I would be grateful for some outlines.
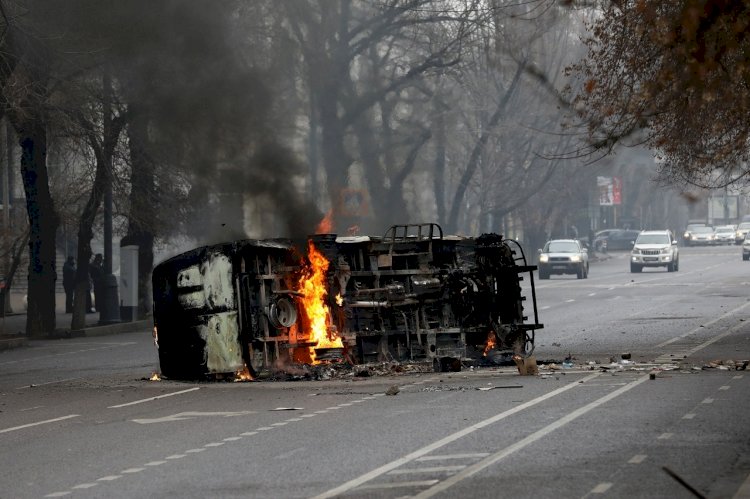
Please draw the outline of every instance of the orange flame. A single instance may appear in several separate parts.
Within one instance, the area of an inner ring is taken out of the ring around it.
[[[238,382],[249,381],[253,381],[254,379],[248,369],[247,365],[243,365],[243,369],[238,370],[235,374],[234,382]]]
[[[151,381],[161,381],[161,379],[159,373],[154,372],[150,378],[148,379]]]
[[[343,348],[342,339],[336,335],[335,329],[331,328],[331,313],[329,308],[326,304],[326,298],[328,293],[326,285],[326,273],[329,266],[329,262],[322,253],[320,253],[310,240],[308,247],[308,253],[309,265],[305,266],[299,281],[298,289],[302,294],[300,299],[309,330],[309,341],[316,343],[315,347],[310,347],[309,352],[312,362],[316,362],[314,348]]]
[[[329,234],[333,232],[333,211],[331,208],[326,214],[322,220],[319,223],[315,231],[315,234]]]
[[[487,356],[488,352],[492,349],[496,347],[496,344],[495,335],[494,331],[490,331],[488,334],[487,341],[483,352],[483,356]]]

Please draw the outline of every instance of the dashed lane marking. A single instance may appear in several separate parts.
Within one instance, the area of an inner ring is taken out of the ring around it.
[[[603,494],[607,492],[612,486],[613,484],[609,482],[604,482],[606,483],[601,483],[599,484],[591,490],[592,495],[593,494]]]
[[[568,384],[534,399],[528,401],[480,422],[445,437],[431,444],[375,469],[358,477],[348,481],[315,497],[314,499],[321,499],[333,497],[363,485],[368,482],[414,460],[424,456],[457,440],[508,417],[574,388],[599,376],[601,373],[594,373],[579,380]],[[645,381],[649,377],[644,377]]]
[[[639,464],[643,462],[647,457],[647,455],[642,454],[638,454],[633,456],[629,461],[628,459],[628,463],[633,464]]]
[[[727,312],[726,313],[707,322],[682,334],[655,346],[655,348],[661,348],[693,334],[721,320],[737,313],[750,306],[750,301],[740,306]],[[715,337],[701,345],[697,346],[695,352],[707,346],[733,331],[738,326],[735,326],[722,335]]]
[[[455,484],[472,476],[493,465],[513,453],[530,445],[591,411],[649,380],[649,376],[642,376],[627,385],[613,391],[604,396],[589,403],[569,413],[547,426],[488,457],[426,490],[414,496],[416,498],[425,498],[432,497],[446,490]]]

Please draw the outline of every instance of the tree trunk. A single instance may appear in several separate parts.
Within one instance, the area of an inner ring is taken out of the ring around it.
[[[19,127],[19,143],[21,147],[21,170],[26,199],[27,212],[30,226],[28,284],[28,301],[26,333],[30,337],[38,337],[44,334],[52,334],[56,328],[55,305],[56,258],[55,237],[59,221],[50,192],[46,160],[47,152],[47,140],[45,126],[38,121],[34,121],[26,127]]]
[[[136,106],[131,105],[132,119],[128,128],[130,152],[132,167],[130,201],[130,209],[127,235],[121,239],[120,246],[134,245],[138,246],[138,319],[144,319],[150,314],[152,307],[151,273],[153,268],[154,256],[153,248],[154,234],[152,223],[152,214],[158,209],[156,202],[154,165],[147,152],[147,121],[145,116],[137,110]]]

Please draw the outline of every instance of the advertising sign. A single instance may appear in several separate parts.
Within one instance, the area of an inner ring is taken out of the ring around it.
[[[609,177],[597,176],[597,184],[599,196],[599,205],[602,206],[622,205],[622,179],[619,177]]]

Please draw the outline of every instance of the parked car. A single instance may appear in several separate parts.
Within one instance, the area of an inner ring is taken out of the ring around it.
[[[744,261],[747,261],[750,257],[750,232],[748,232],[745,236],[744,240],[742,244],[742,257]]]
[[[747,233],[750,232],[750,222],[742,222],[737,226],[735,241],[737,245],[743,244],[743,242]]]
[[[698,226],[689,231],[686,231],[684,239],[687,246],[702,245],[711,245],[715,243],[715,233],[713,227],[709,226]]]
[[[736,236],[736,230],[735,226],[731,225],[717,226],[714,231],[716,244],[734,244]]]
[[[620,250],[628,250],[632,249],[634,243],[640,231],[636,230],[616,229],[596,238],[594,242],[594,247],[597,251]]]
[[[644,267],[654,267],[663,266],[667,268],[668,272],[673,272],[679,270],[679,252],[676,239],[673,236],[672,232],[668,230],[655,230],[653,231],[644,231],[640,233],[631,252],[630,269],[632,273],[641,272]]]
[[[589,257],[587,249],[578,240],[572,239],[558,239],[548,241],[543,248],[539,250],[538,271],[539,279],[549,279],[551,274],[576,274],[578,279],[583,279],[588,277],[589,267]]]

